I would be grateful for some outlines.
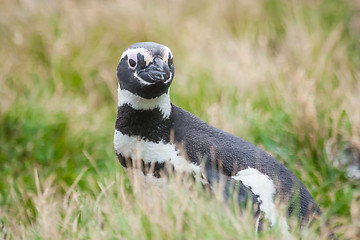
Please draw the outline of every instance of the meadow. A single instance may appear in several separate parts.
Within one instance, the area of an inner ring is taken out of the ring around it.
[[[116,67],[122,52],[131,44],[142,41],[154,41],[168,46],[173,51],[176,73],[170,92],[173,103],[189,111],[208,123],[253,143],[281,161],[303,181],[323,211],[323,218],[329,224],[317,223],[300,233],[296,228],[292,229],[294,239],[325,239],[330,227],[340,239],[360,239],[360,180],[349,174],[349,166],[360,166],[360,2],[355,0],[290,0],[256,0],[252,1],[226,0],[215,1],[157,0],[110,1],[0,0],[0,239],[256,239],[289,239],[275,227],[256,235],[251,219],[251,213],[246,211],[239,217],[236,206],[226,206],[221,201],[185,184],[178,186],[176,179],[169,184],[169,193],[166,202],[161,202],[156,194],[139,192],[132,188],[113,151],[113,137],[117,106],[117,90]]]

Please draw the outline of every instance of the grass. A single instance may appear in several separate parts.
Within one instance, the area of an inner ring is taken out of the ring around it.
[[[179,186],[175,180],[169,184],[169,194],[165,200],[150,191],[142,194],[132,188],[113,151],[113,133],[116,114],[116,95],[117,83],[115,71],[120,54],[130,44],[141,41],[154,41],[170,46],[175,57],[176,75],[170,92],[173,103],[191,112],[212,125],[241,137],[266,150],[282,162],[302,180],[321,207],[330,226],[341,239],[356,239],[360,237],[360,181],[346,175],[346,163],[339,163],[340,158],[349,160],[348,149],[360,153],[360,56],[359,4],[355,1],[320,0],[316,1],[199,1],[91,1],[20,1],[3,0],[0,4],[0,97],[0,238],[7,239],[214,239],[256,238],[250,214],[245,211],[240,218],[234,209],[226,207],[219,200],[210,198],[200,190],[191,191],[186,183]],[[260,239],[288,239],[275,227],[257,236]],[[313,226],[302,233],[304,239],[326,238],[326,228],[316,232]],[[294,230],[294,239],[300,234]]]

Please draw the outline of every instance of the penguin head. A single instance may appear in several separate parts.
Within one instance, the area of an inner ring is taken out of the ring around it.
[[[147,99],[158,97],[165,93],[167,93],[174,76],[174,71],[173,56],[170,49],[163,45],[151,42],[142,42],[131,45],[124,51],[120,59],[117,69],[117,75],[120,88],[128,91],[134,94]]]

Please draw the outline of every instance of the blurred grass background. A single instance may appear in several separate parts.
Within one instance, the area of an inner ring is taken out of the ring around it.
[[[0,237],[7,239],[190,239],[251,239],[255,237],[252,225],[218,203],[199,194],[190,201],[175,189],[165,207],[157,207],[157,199],[135,196],[113,150],[113,136],[117,102],[117,81],[115,71],[122,51],[135,42],[152,41],[167,45],[173,52],[176,72],[170,93],[173,103],[191,112],[212,125],[241,137],[266,150],[282,162],[302,180],[323,210],[324,216],[339,237],[347,239],[360,239],[360,181],[347,174],[347,164],[360,162],[360,2],[347,0],[278,1],[270,0],[239,1],[235,0],[209,1],[163,0],[109,1],[1,0],[0,6]],[[277,239],[282,237],[276,229],[259,235],[261,239]],[[305,239],[326,237],[321,231],[304,232]]]

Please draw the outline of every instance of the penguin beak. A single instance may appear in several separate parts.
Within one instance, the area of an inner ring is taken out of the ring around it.
[[[153,61],[153,62],[150,63],[148,67],[142,70],[138,73],[141,78],[146,81],[150,83],[164,82],[168,80],[170,77],[170,70],[168,65],[163,59],[159,57],[155,57]]]

